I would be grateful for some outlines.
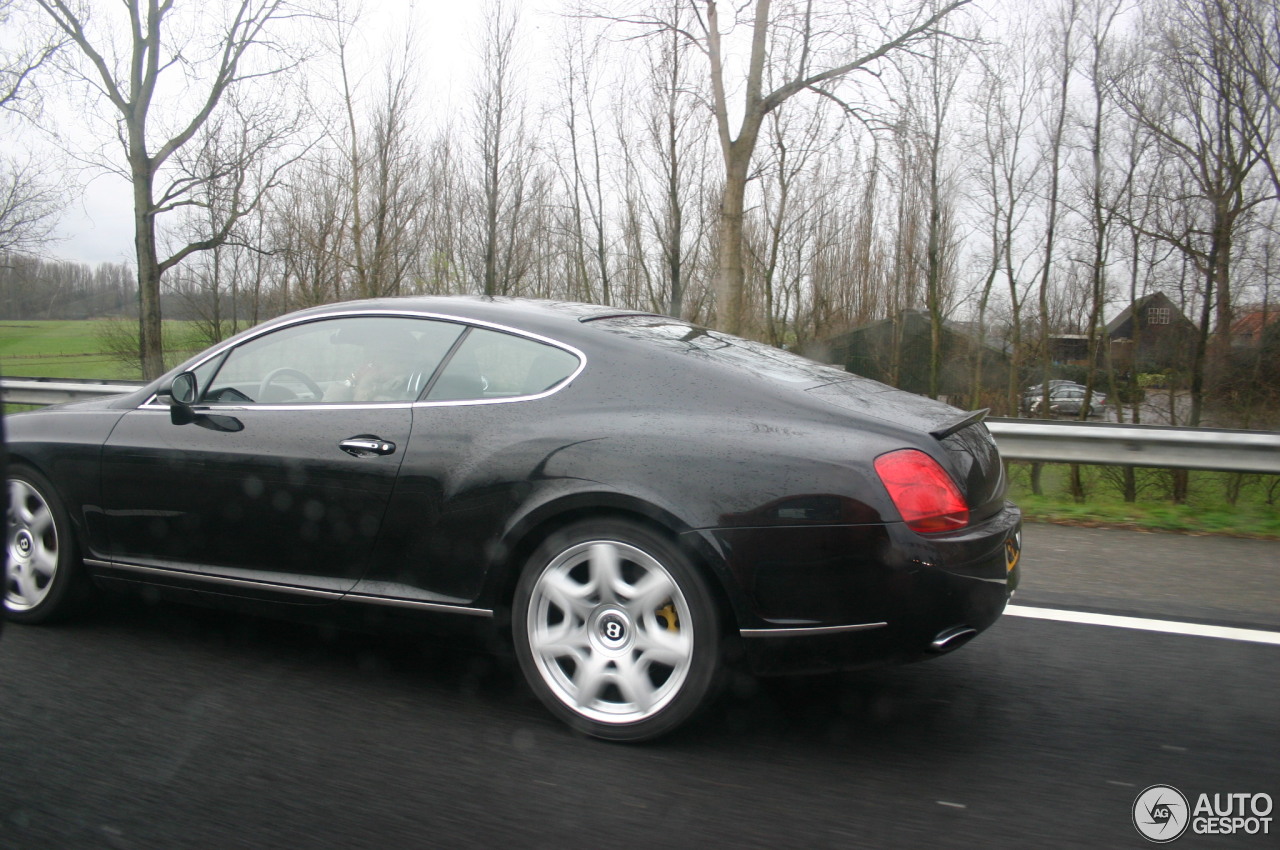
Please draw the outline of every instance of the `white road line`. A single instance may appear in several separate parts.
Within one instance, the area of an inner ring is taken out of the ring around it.
[[[1069,610],[1010,605],[1005,608],[1006,615],[1065,622],[1125,628],[1172,634],[1216,638],[1274,645],[1280,645],[1280,632],[1207,625],[1133,617],[1088,613]]]

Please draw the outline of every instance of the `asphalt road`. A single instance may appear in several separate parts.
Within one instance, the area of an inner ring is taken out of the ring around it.
[[[932,662],[876,672],[791,680],[739,679],[713,711],[671,739],[645,746],[609,745],[576,737],[544,713],[508,663],[474,651],[347,634],[175,606],[135,602],[100,610],[77,623],[53,628],[7,627],[0,642],[0,848],[508,848],[1144,847],[1131,821],[1133,799],[1150,784],[1171,784],[1186,794],[1280,793],[1280,646],[1008,617],[961,651]],[[1280,630],[1280,544],[1032,525],[1026,531],[1025,580],[1017,604]],[[1280,811],[1266,836],[1182,836],[1174,847],[1280,847]]]

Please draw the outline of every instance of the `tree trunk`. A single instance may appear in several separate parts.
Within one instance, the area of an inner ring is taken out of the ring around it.
[[[160,296],[161,269],[157,250],[152,195],[152,174],[144,154],[131,149],[130,158],[133,174],[135,245],[138,279],[139,331],[139,352],[144,380],[153,380],[165,372],[164,366]]]
[[[750,155],[754,146],[735,143],[726,162],[726,181],[723,190],[719,220],[718,268],[717,287],[717,311],[720,328],[731,335],[744,333],[746,305],[744,265],[742,255],[745,194]]]
[[[1074,463],[1070,465],[1070,489],[1071,495],[1074,501],[1079,504],[1084,502],[1086,494],[1085,492],[1080,464]]]

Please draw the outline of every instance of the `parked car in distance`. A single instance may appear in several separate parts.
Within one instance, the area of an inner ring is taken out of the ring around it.
[[[997,620],[1018,582],[1021,544],[1019,509],[1006,502],[1001,460],[980,413],[972,414],[770,348],[660,315],[590,305],[458,297],[386,299],[318,307],[280,317],[221,342],[136,392],[10,416],[9,523],[4,605],[14,621],[40,624],[70,615],[102,587],[366,629],[476,625],[509,641],[531,688],[553,714],[583,733],[611,740],[642,741],[675,730],[713,697],[730,657],[763,674],[849,669],[924,659],[954,650]]]
[[[1021,402],[1021,408],[1024,413],[1029,413],[1035,402],[1042,399],[1045,384],[1037,384],[1028,387],[1023,391]],[[1070,387],[1084,389],[1084,385],[1069,380],[1055,379],[1048,382],[1051,393],[1060,388]]]
[[[1065,384],[1051,388],[1049,398],[1049,414],[1059,416],[1078,417],[1082,410],[1087,410],[1086,416],[1100,416],[1106,405],[1106,395],[1095,390],[1090,395],[1086,406],[1086,387],[1076,384]],[[1039,416],[1044,402],[1043,395],[1036,395],[1029,404],[1029,413],[1034,416]]]

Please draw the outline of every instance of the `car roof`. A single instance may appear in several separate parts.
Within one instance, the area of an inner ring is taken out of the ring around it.
[[[649,312],[576,302],[519,298],[457,295],[453,296],[404,296],[334,303],[287,314],[277,320],[290,321],[310,315],[315,316],[387,311],[446,316],[510,326],[528,331],[550,333],[558,331],[571,333],[583,323],[610,317],[657,315]]]
[[[749,376],[757,393],[762,385],[754,382],[767,375],[773,378],[765,385],[792,389],[835,382],[857,380],[857,376],[748,340],[727,337],[676,318],[650,312],[574,302],[501,297],[465,296],[409,296],[334,303],[283,315],[258,329],[325,317],[398,313],[482,323],[536,335],[570,345],[599,345],[641,347],[648,353],[662,357],[681,356],[681,368],[712,368],[721,380],[739,380]],[[673,335],[668,331],[652,332],[651,322],[665,329],[675,325],[685,329]],[[689,351],[698,351],[701,356],[689,359]],[[700,333],[690,334],[687,330],[696,328]]]

